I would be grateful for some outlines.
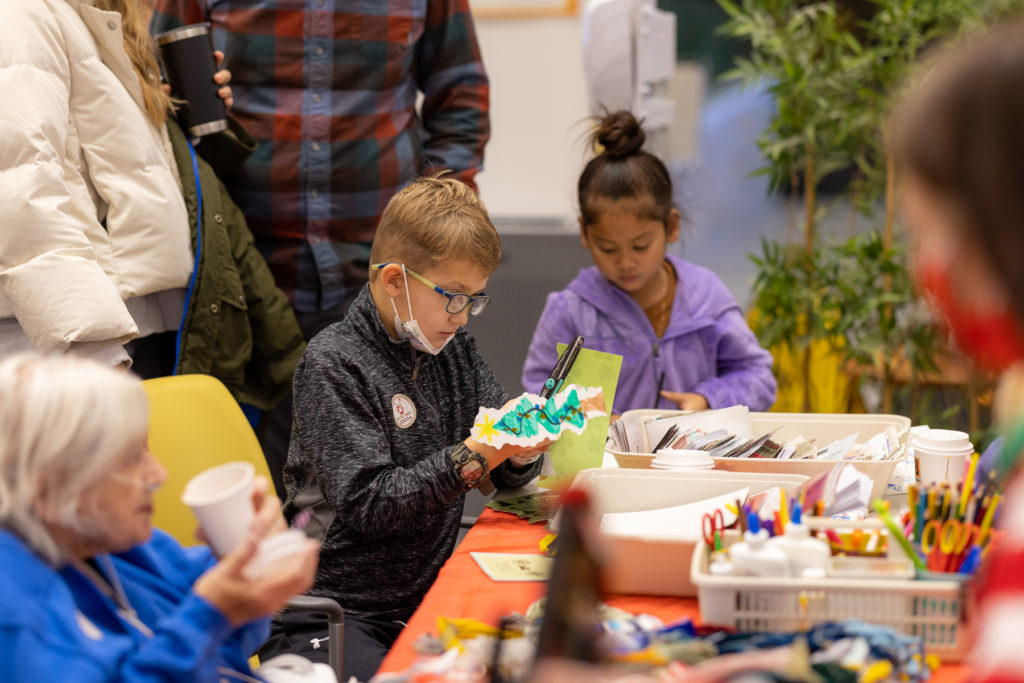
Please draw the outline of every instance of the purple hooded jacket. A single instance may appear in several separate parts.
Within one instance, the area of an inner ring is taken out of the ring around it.
[[[526,391],[539,392],[557,358],[556,342],[569,343],[578,333],[585,339],[585,348],[621,355],[623,359],[613,409],[616,414],[632,409],[677,407],[666,399],[655,401],[659,379],[664,372],[663,390],[698,393],[706,398],[711,409],[742,404],[755,411],[767,410],[775,400],[777,385],[772,372],[772,356],[759,345],[733,296],[714,272],[667,254],[679,278],[670,321],[662,339],[658,339],[649,320],[636,302],[604,277],[596,267],[584,268],[565,290],[551,293],[536,327],[521,377]]]

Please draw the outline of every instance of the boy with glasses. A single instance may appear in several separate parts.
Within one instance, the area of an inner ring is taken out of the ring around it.
[[[479,407],[502,407],[509,398],[479,354],[472,336],[463,328],[469,316],[483,313],[489,301],[484,287],[500,261],[500,241],[483,205],[469,187],[451,178],[424,178],[414,182],[392,198],[381,218],[371,252],[370,282],[359,294],[344,320],[325,329],[311,341],[295,373],[292,437],[284,474],[287,490],[285,513],[290,520],[304,508],[313,511],[305,529],[323,542],[320,565],[312,594],[334,598],[346,609],[345,675],[368,681],[455,547],[465,494],[488,477],[498,488],[526,485],[540,470],[539,455],[546,445],[526,451],[510,447],[497,450],[468,437]],[[296,613],[282,616],[260,657],[291,651],[326,662],[326,622]]]

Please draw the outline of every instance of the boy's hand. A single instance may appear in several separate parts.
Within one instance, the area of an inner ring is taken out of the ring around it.
[[[514,457],[521,459],[530,459],[526,462],[531,462],[537,458],[554,443],[555,439],[547,439],[534,446],[527,447],[508,444],[499,449],[477,441],[470,437],[463,441],[468,448],[482,455],[487,461],[491,471],[505,460]]]
[[[514,455],[509,457],[508,460],[513,466],[522,468],[532,464],[538,459],[543,456],[544,451],[532,455],[526,456]]]
[[[676,403],[681,410],[707,410],[709,406],[707,399],[703,396],[695,393],[675,392],[662,390],[661,396],[670,401]]]

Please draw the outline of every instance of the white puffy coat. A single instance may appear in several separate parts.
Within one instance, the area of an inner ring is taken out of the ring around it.
[[[126,341],[139,333],[124,300],[187,285],[192,268],[188,217],[174,168],[165,148],[166,131],[154,127],[144,113],[141,86],[123,49],[120,14],[99,10],[80,0],[0,0],[0,319],[14,317],[37,350],[66,351],[74,344],[84,351]]]

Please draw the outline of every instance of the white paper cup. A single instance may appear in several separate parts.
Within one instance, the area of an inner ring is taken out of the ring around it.
[[[973,446],[969,441],[966,445],[960,446],[951,446],[945,447],[928,445],[916,439],[912,439],[910,443],[911,447],[916,450],[920,450],[931,453],[946,455],[960,455],[964,453],[971,454],[974,450]]]
[[[914,451],[918,477],[922,485],[936,483],[949,482],[955,484],[961,481],[967,459],[973,452],[973,447],[962,449],[958,452],[931,450],[915,446]]]
[[[259,577],[265,570],[276,562],[299,551],[304,547],[307,536],[299,529],[289,529],[265,539],[259,544],[257,554],[245,569],[246,573],[253,578]]]
[[[686,471],[710,470],[714,468],[714,461],[706,464],[688,465],[659,465],[656,461],[651,463],[651,469],[663,470]]]
[[[973,448],[967,433],[953,430],[939,429],[925,429],[912,433],[912,442],[928,450],[945,450],[949,449],[956,450],[961,450],[965,448]]]
[[[710,469],[714,467],[714,460],[704,451],[688,449],[663,449],[658,451],[651,465],[654,469]]]
[[[226,463],[200,473],[189,481],[182,496],[182,501],[191,508],[199,522],[210,546],[218,557],[226,555],[246,536],[253,519],[252,491],[255,472],[253,464],[239,461]]]

